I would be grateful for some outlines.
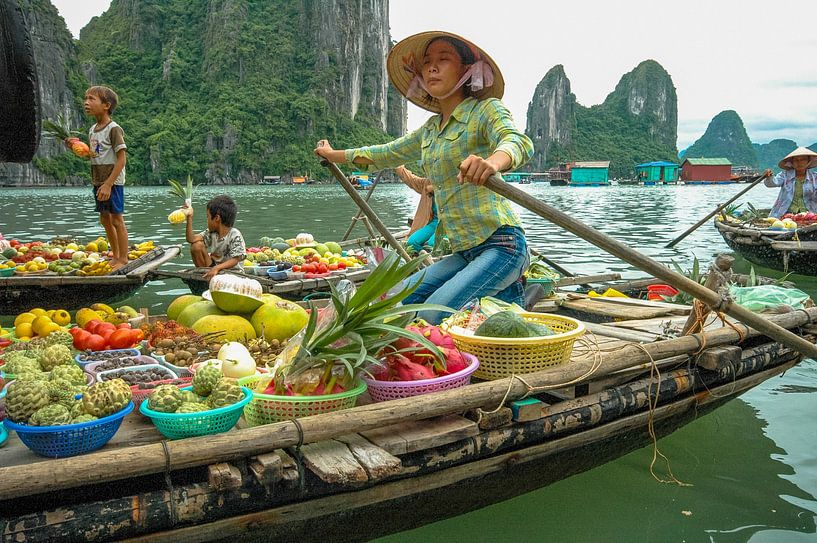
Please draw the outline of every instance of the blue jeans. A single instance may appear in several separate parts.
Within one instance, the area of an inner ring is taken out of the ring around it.
[[[424,302],[445,305],[457,311],[471,300],[485,296],[493,296],[510,303],[524,304],[524,290],[522,275],[529,263],[529,259],[525,237],[520,227],[501,226],[487,240],[473,248],[455,253],[412,275],[407,282],[412,285],[421,280],[419,287],[402,303],[407,304]],[[433,324],[439,324],[448,313],[436,311],[424,311],[417,316]]]
[[[434,246],[434,236],[438,223],[438,219],[435,218],[423,227],[414,232],[407,240],[407,245],[415,251],[418,252],[423,249],[424,245]]]

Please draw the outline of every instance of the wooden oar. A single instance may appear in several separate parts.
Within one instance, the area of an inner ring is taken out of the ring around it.
[[[713,211],[703,218],[689,229],[666,245],[665,248],[671,248],[686,237],[695,230],[708,221],[728,205],[736,200],[760,182],[766,178],[765,174],[761,174],[754,179],[749,186],[739,192],[726,202],[720,205]]]
[[[495,174],[485,183],[486,187],[617,257],[683,291],[702,301],[714,310],[725,313],[781,343],[813,359],[817,359],[817,347],[801,337],[757,315],[728,299],[722,298],[719,294],[676,272],[631,248],[515,187],[505,182]]]
[[[575,277],[575,274],[574,274],[550,259],[545,256],[540,252],[534,248],[530,248],[530,253],[544,262],[549,266],[561,274],[566,277]]]
[[[391,246],[401,257],[407,261],[411,260],[410,256],[402,245],[397,241],[389,230],[385,226],[366,201],[358,193],[337,165],[325,160],[321,160],[322,165],[326,166],[332,174],[334,176],[374,227],[375,227]]]
[[[353,217],[352,221],[344,235],[340,241],[346,241],[351,234],[358,220],[363,220],[364,216],[362,211],[358,211],[358,213]],[[383,172],[379,172],[371,186],[367,190],[365,200],[367,204],[370,199],[372,194],[379,182]],[[366,225],[373,237],[373,232],[371,232],[371,228],[367,223]]]

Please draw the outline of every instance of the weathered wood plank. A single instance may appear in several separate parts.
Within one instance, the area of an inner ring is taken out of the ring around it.
[[[328,440],[305,445],[301,448],[304,464],[323,481],[332,484],[353,484],[366,482],[368,478],[367,472],[358,462],[353,454],[345,444],[334,440]]]
[[[479,434],[479,428],[475,422],[456,415],[450,415],[426,420],[406,422],[360,433],[374,444],[392,454],[399,455],[419,451],[464,439]]]
[[[739,346],[729,345],[730,346],[715,347],[704,350],[695,360],[696,365],[709,370],[716,371],[728,366],[733,366],[740,362],[743,351]]]
[[[646,333],[634,330],[624,330],[620,328],[608,326],[604,324],[592,323],[584,323],[587,330],[592,332],[597,335],[639,343],[649,343],[655,341],[660,337],[656,334]]]
[[[219,463],[208,466],[208,484],[216,490],[223,490],[239,488],[242,484],[242,475],[239,469],[233,465],[226,463]]]
[[[511,423],[513,415],[512,410],[508,407],[503,406],[498,409],[491,407],[487,407],[475,410],[470,410],[466,412],[465,417],[477,423],[479,430],[492,430],[506,425]]]
[[[353,455],[358,462],[366,471],[371,481],[377,481],[397,474],[402,471],[402,463],[400,459],[373,444],[358,434],[346,434],[335,439],[346,444]]]
[[[248,462],[248,467],[258,482],[264,486],[268,486],[282,480],[284,471],[282,460],[280,456],[274,453],[267,453],[250,458]]]
[[[559,287],[593,283],[599,283],[609,281],[617,280],[621,278],[620,274],[616,273],[603,273],[605,274],[587,275],[580,275],[572,277],[563,277],[556,281],[555,286]]]
[[[664,316],[672,315],[672,310],[664,308],[653,308],[630,306],[600,302],[593,298],[576,300],[565,300],[562,304],[563,308],[616,319],[646,319]]]

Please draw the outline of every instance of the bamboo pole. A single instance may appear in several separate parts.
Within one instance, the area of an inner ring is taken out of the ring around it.
[[[714,310],[725,313],[742,322],[747,324],[779,342],[811,358],[817,359],[817,346],[769,321],[688,278],[672,270],[609,236],[604,234],[555,208],[504,182],[498,175],[493,175],[484,185],[490,189],[589,242],[636,267],[661,279],[672,286],[689,294],[705,303]]]
[[[300,425],[287,421],[220,434],[167,442],[168,459],[161,443],[106,450],[77,457],[53,459],[24,466],[0,467],[0,496],[9,499],[99,483],[223,462],[306,443],[321,441],[349,433],[369,430],[412,420],[419,420],[485,406],[503,399],[514,400],[528,393],[528,386],[520,380],[511,377],[432,394],[372,404],[352,409],[297,419]],[[562,388],[571,380],[586,381],[649,362],[698,351],[703,342],[709,347],[735,343],[741,336],[729,326],[717,330],[638,346],[629,345],[614,352],[600,352],[600,363],[595,373],[589,373],[594,365],[593,357],[585,357],[564,366],[525,375],[525,382],[534,387]],[[797,327],[817,319],[817,307],[775,316],[769,320],[787,327]],[[741,324],[737,324],[747,338],[762,334]]]
[[[322,164],[327,167],[332,174],[346,191],[362,212],[387,241],[404,260],[409,261],[412,259],[403,246],[399,243],[385,226],[377,215],[363,198],[357,192],[336,164],[323,160]]]
[[[758,176],[752,181],[750,185],[733,196],[730,200],[720,205],[713,211],[672,241],[665,246],[665,248],[671,248],[682,240],[695,230],[708,221],[728,205],[732,203],[759,183],[765,179],[765,173]]]
[[[351,234],[357,221],[366,219],[363,212],[359,210],[357,214],[353,218],[350,224],[341,240],[342,241],[346,241]],[[377,186],[382,176],[382,172],[376,176],[375,180],[371,186],[367,189],[367,193],[365,199],[367,203],[370,199],[372,194]],[[371,233],[371,227],[367,224],[367,228]]]

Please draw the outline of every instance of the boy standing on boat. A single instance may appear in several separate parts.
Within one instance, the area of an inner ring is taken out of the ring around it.
[[[394,46],[386,62],[391,83],[413,103],[436,114],[419,129],[387,144],[335,151],[326,139],[319,141],[314,153],[332,162],[344,162],[370,166],[372,171],[417,161],[421,163],[424,176],[431,179],[439,208],[440,227],[449,238],[453,254],[411,277],[409,283],[421,283],[404,303],[428,302],[458,309],[472,299],[492,295],[509,302],[524,304],[522,274],[529,262],[526,240],[519,219],[506,199],[482,186],[492,174],[519,168],[532,157],[532,141],[515,127],[509,111],[500,100],[504,92],[504,82],[498,67],[484,51],[462,37],[447,32],[433,31],[410,36]],[[446,314],[434,311],[419,315],[431,323],[439,323]]]
[[[207,228],[199,234],[194,234],[192,225],[193,213],[193,207],[186,207],[186,241],[191,244],[190,251],[194,265],[199,268],[211,268],[204,275],[204,279],[209,280],[223,270],[242,272],[240,264],[245,256],[246,250],[244,238],[238,229],[233,226],[237,215],[237,207],[233,199],[225,195],[219,195],[208,202],[206,207],[207,217]]]
[[[94,117],[96,122],[89,131],[89,145],[91,152],[91,176],[96,206],[95,210],[100,214],[100,221],[105,230],[113,256],[110,264],[114,271],[128,264],[128,234],[124,218],[124,196],[126,149],[123,130],[111,117],[118,104],[118,96],[112,89],[102,86],[94,86],[86,90],[84,104],[85,113]]]
[[[765,171],[766,179],[763,183],[768,187],[780,187],[779,194],[769,215],[771,217],[780,218],[787,213],[795,214],[809,212],[817,213],[817,172],[811,169],[817,167],[817,153],[805,147],[799,147],[780,161],[779,167],[783,170],[772,179],[770,168]]]

